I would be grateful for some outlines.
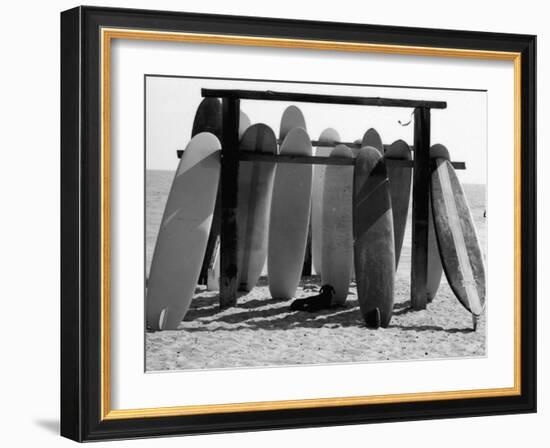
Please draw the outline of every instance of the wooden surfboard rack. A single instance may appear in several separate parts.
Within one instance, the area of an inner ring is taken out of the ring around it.
[[[238,143],[240,100],[278,101],[329,104],[411,108],[414,110],[414,142],[411,148],[414,152],[414,159],[410,161],[386,159],[386,163],[413,168],[412,241],[411,268],[411,307],[416,310],[425,309],[427,304],[428,221],[429,205],[430,165],[429,150],[431,145],[430,141],[431,109],[446,109],[446,102],[388,98],[326,95],[304,93],[267,91],[204,89],[201,92],[203,97],[221,98],[222,103],[223,123],[221,144],[222,148],[220,185],[221,189],[220,276],[220,308],[236,305],[237,293],[237,240],[236,213],[239,163],[249,161],[276,163],[318,164],[329,165],[354,165],[354,159],[343,159],[327,157],[309,156],[277,155],[239,152]],[[340,143],[312,142],[312,146],[335,146]],[[452,162],[454,169],[465,169],[465,162]],[[359,143],[342,143],[353,148],[359,148]],[[177,151],[179,158],[184,151]]]

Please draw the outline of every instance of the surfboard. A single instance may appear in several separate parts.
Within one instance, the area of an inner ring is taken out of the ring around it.
[[[273,298],[282,299],[288,299],[294,297],[301,275],[305,252],[310,215],[312,172],[312,165],[298,164],[278,164],[276,168],[273,189],[270,216],[268,244],[268,280],[270,292]],[[312,151],[311,142],[304,128],[293,128],[288,133],[280,148],[280,154],[292,154],[311,155]]]
[[[239,125],[239,132],[238,130],[239,140],[243,137],[243,136],[245,132],[251,125],[251,121],[249,117],[246,113],[241,110],[240,112]]]
[[[215,98],[204,98],[199,105],[195,114],[192,129],[191,138],[202,132],[208,132],[214,134],[217,138],[221,140],[222,130],[222,121],[223,117],[222,110],[222,105],[219,99]],[[239,139],[246,129],[252,124],[247,114],[240,110],[239,131]]]
[[[279,137],[279,143],[282,143],[284,139],[290,130],[296,127],[300,127],[307,131],[304,115],[297,106],[291,105],[285,109],[281,118]],[[311,218],[308,228],[308,234],[306,242],[306,247],[302,271],[303,275],[311,275],[311,267],[312,263],[311,256]]]
[[[474,328],[476,325],[476,319],[483,311],[485,304],[485,270],[483,258],[473,218],[466,197],[454,170],[450,162],[443,158],[435,158],[436,167],[431,177],[431,198],[436,234],[443,267],[447,279],[453,291],[460,302],[474,317]]]
[[[222,128],[222,106],[221,101],[217,98],[204,98],[199,105],[196,111],[192,128],[191,137],[203,132],[208,132],[214,134],[217,138],[221,140]]]
[[[432,302],[436,295],[439,288],[443,272],[434,224],[432,206],[430,199],[429,204],[428,231],[428,250],[427,273],[427,302]],[[432,162],[437,158],[443,158],[450,161],[450,156],[446,147],[440,144],[433,144],[430,149],[430,158]]]
[[[256,162],[242,162],[239,167],[237,205],[237,253],[238,281],[239,289],[249,291],[256,285],[265,263],[267,255],[267,238],[275,165],[274,163]],[[240,151],[277,154],[277,141],[274,132],[267,125],[259,123],[249,127],[244,134],[240,142]]]
[[[395,262],[396,270],[398,265],[403,242],[410,200],[412,170],[406,167],[394,166],[389,165],[386,166],[389,181],[390,193],[392,203],[395,247]],[[384,154],[384,159],[401,160],[411,160],[411,151],[409,145],[401,139],[393,142]]]
[[[148,283],[146,303],[146,319],[148,327],[154,330],[173,330],[177,328],[187,311],[194,293],[200,272],[211,224],[218,187],[220,171],[220,142],[212,133],[200,133],[191,139],[179,163],[166,204],[153,256]]]
[[[291,105],[285,109],[281,118],[279,136],[280,141],[282,142],[290,131],[291,130],[296,127],[300,127],[307,131],[304,115],[301,111],[297,106]]]
[[[353,166],[344,166],[328,165],[325,172],[322,199],[322,221],[321,232],[322,236],[321,279],[323,285],[328,284],[334,288],[335,294],[332,300],[333,305],[345,304],[351,279],[353,244],[352,215],[353,175]],[[342,145],[338,145],[331,152],[330,157],[352,158],[353,154],[349,147]]]
[[[355,161],[353,188],[353,219],[354,257],[357,292],[361,313],[368,327],[375,328],[388,326],[392,316],[394,297],[395,267],[395,248],[393,232],[393,218],[389,182],[384,160],[378,149],[371,147],[362,147]]]
[[[312,239],[311,243],[312,257],[312,262],[315,273],[321,276],[322,238],[322,197],[326,165],[315,165],[313,168],[312,194],[311,213],[311,225]],[[326,128],[319,137],[319,141],[326,142],[335,142],[340,141],[340,137],[337,131],[331,128]],[[329,156],[333,148],[329,147],[316,147],[315,152],[315,156]]]
[[[367,130],[362,139],[361,144],[362,147],[367,147],[367,146],[376,148],[383,156],[384,152],[384,148],[382,140],[378,132],[373,128]]]

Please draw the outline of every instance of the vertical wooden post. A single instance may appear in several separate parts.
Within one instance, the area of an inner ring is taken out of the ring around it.
[[[222,132],[221,173],[221,217],[220,240],[220,307],[224,308],[236,305],[237,281],[237,230],[236,215],[239,165],[238,156],[238,136],[240,105],[240,100],[236,98],[222,98],[223,121]]]
[[[414,156],[413,189],[412,222],[411,292],[411,305],[413,309],[418,310],[425,309],[427,305],[427,276],[428,254],[428,227],[430,172],[429,162],[430,134],[430,109],[425,107],[417,107],[414,112],[414,145],[415,149]]]

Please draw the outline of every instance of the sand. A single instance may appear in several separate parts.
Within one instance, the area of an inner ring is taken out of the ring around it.
[[[388,329],[368,329],[362,321],[356,295],[356,288],[353,282],[344,306],[316,313],[291,312],[289,308],[291,300],[275,300],[270,297],[266,277],[261,278],[258,286],[249,293],[239,296],[236,307],[220,310],[218,293],[198,286],[189,311],[176,331],[146,332],[146,370],[151,371],[271,366],[431,359],[486,356],[486,314],[481,315],[477,331],[472,331],[472,318],[455,297],[444,277],[437,296],[425,311],[410,310],[410,225],[407,226],[399,268],[396,274],[394,313]],[[147,254],[148,265],[161,216],[162,202],[169,186],[170,175],[152,176],[148,171]],[[482,185],[465,188],[484,250],[486,246],[485,221],[483,217],[485,189]],[[320,284],[318,276],[302,278],[296,297],[303,297],[315,294]]]
[[[163,370],[337,363],[481,356],[485,355],[485,314],[481,318],[477,331],[473,333],[471,315],[460,305],[447,284],[443,284],[436,298],[424,311],[412,311],[410,307],[408,281],[399,277],[396,286],[396,301],[390,327],[375,330],[366,328],[360,314],[354,283],[343,307],[315,313],[292,312],[288,309],[291,301],[270,299],[265,277],[258,288],[239,298],[237,306],[220,311],[217,292],[209,292],[202,288],[193,301],[190,309],[178,330],[146,334],[146,356],[147,370]],[[296,296],[303,297],[313,294],[310,287],[319,284],[318,277],[303,279]]]

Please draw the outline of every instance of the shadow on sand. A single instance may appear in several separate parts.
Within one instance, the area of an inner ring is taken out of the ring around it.
[[[310,328],[327,328],[366,327],[359,310],[359,306],[356,298],[350,297],[344,305],[315,313],[299,312],[292,312],[288,309],[292,300],[266,299],[253,299],[246,301],[242,301],[232,308],[230,313],[219,308],[219,295],[196,297],[185,317],[183,322],[191,322],[200,319],[205,325],[184,328],[186,332],[203,332],[253,330],[272,330]],[[467,333],[473,331],[468,328],[445,328],[433,325],[415,325],[409,326],[390,324],[389,329],[393,328],[411,332],[441,331],[449,333]],[[394,316],[415,312],[410,307],[410,301],[394,304]],[[242,293],[238,296],[243,297],[247,293]],[[214,329],[212,324],[219,324]]]

